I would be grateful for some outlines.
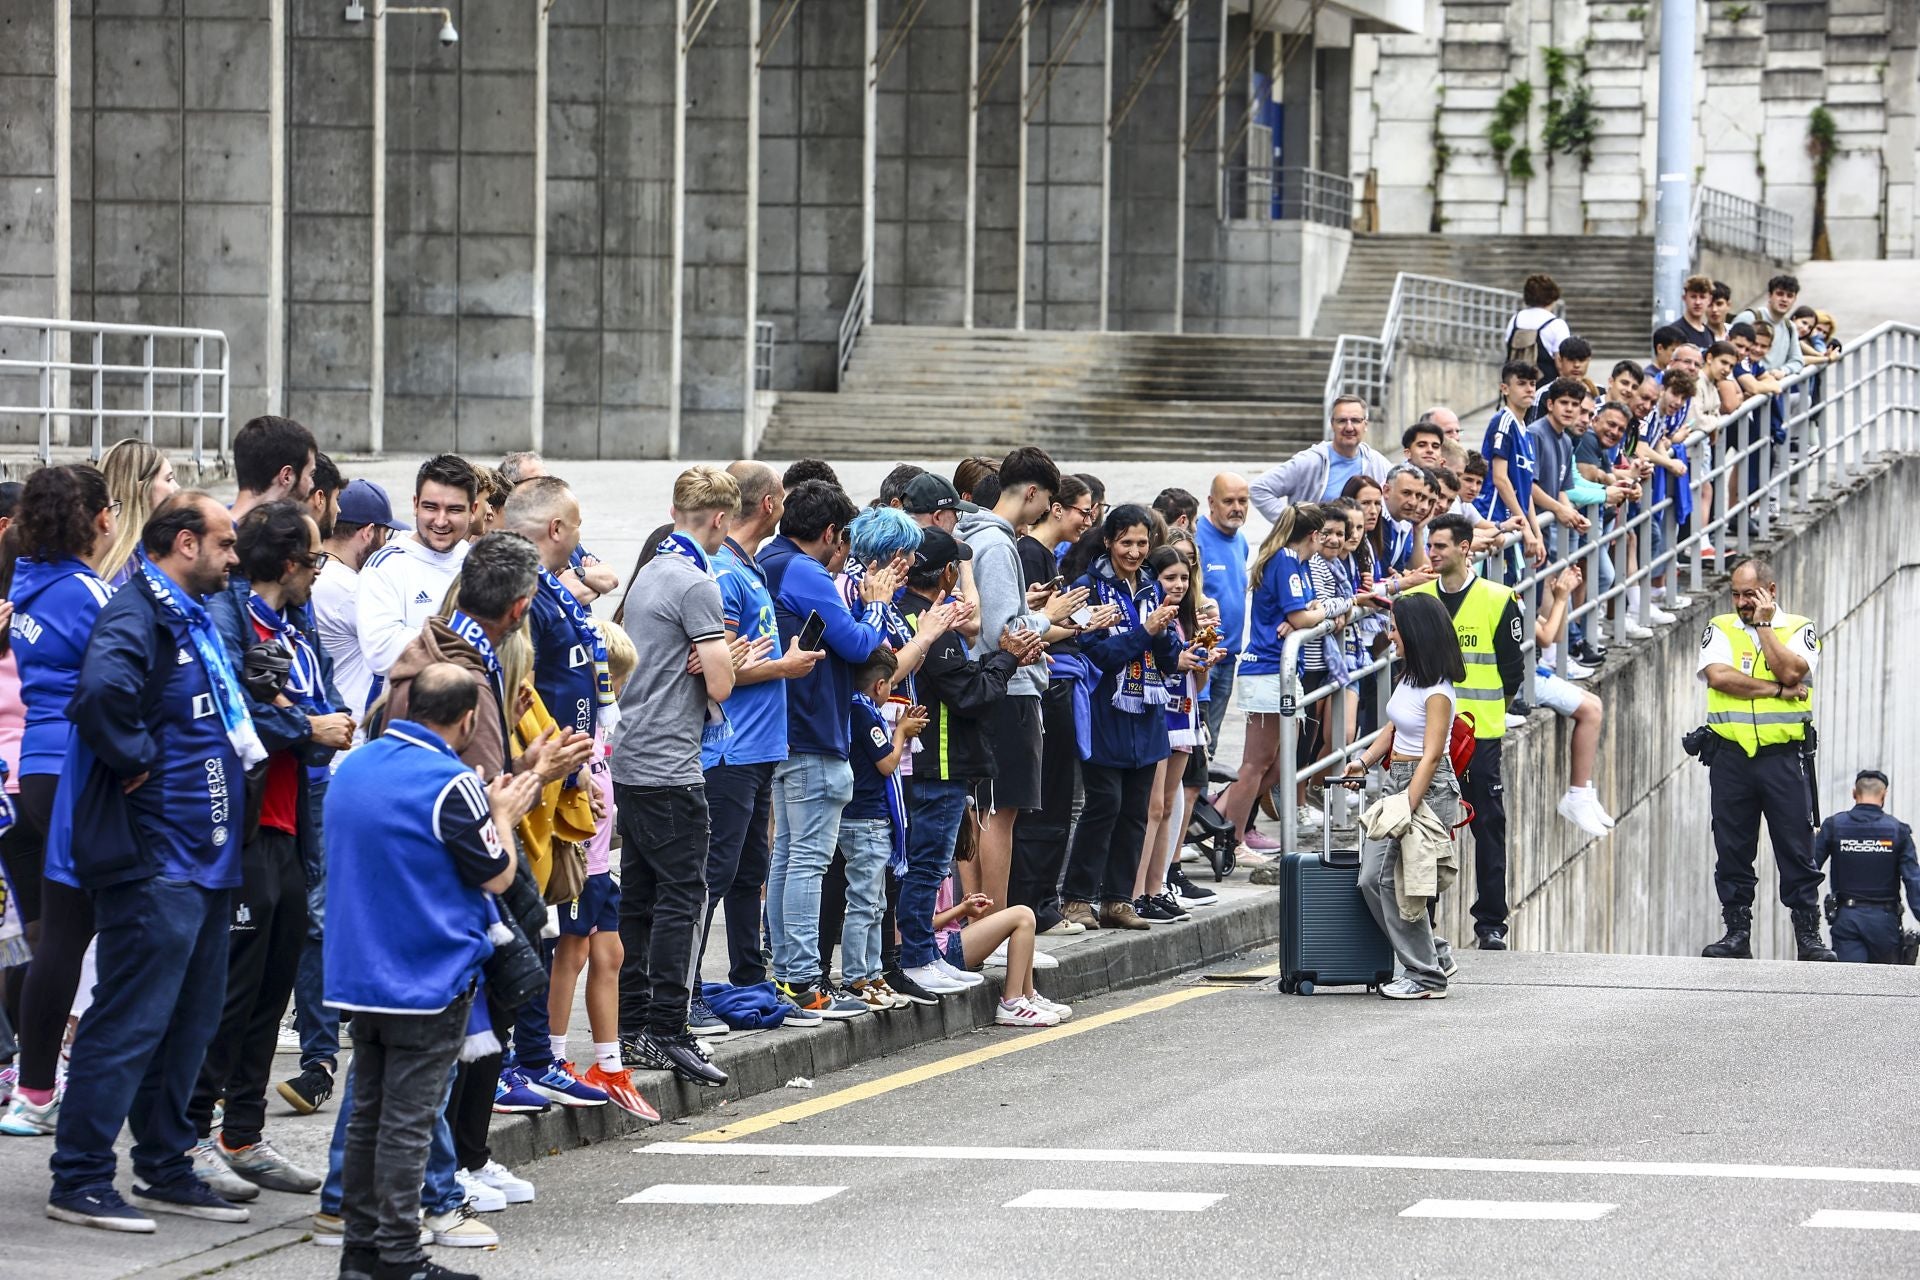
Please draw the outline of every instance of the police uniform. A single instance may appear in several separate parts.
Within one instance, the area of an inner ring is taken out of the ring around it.
[[[1822,827],[1816,841],[1817,865],[1828,868],[1830,890],[1838,905],[1832,924],[1832,944],[1842,962],[1895,964],[1900,942],[1900,889],[1904,882],[1908,904],[1920,918],[1920,865],[1910,827],[1887,813],[1881,804],[1856,803],[1850,810],[1831,816]]]
[[[1716,849],[1715,886],[1729,930],[1743,935],[1737,951],[1745,954],[1757,879],[1755,872],[1760,821],[1765,816],[1779,874],[1781,900],[1793,914],[1803,953],[1818,948],[1818,892],[1821,876],[1814,860],[1811,788],[1801,755],[1812,719],[1813,699],[1743,698],[1707,687],[1707,726],[1720,740],[1710,768],[1712,830]],[[1760,681],[1776,682],[1756,633],[1733,612],[1713,617],[1704,632],[1697,670],[1704,684],[1710,666],[1723,665]],[[1777,610],[1771,625],[1782,645],[1806,661],[1809,690],[1819,653],[1819,639],[1811,619]]]

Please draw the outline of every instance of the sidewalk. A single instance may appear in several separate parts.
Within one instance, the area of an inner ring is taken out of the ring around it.
[[[52,1223],[43,1214],[51,1139],[0,1139],[0,1274],[47,1280],[93,1280],[132,1274],[164,1278],[201,1275],[301,1240],[319,1197],[264,1192],[253,1204],[253,1221],[237,1226],[161,1216],[156,1235],[121,1235]],[[991,1026],[1001,971],[989,970],[987,984],[932,1008],[918,1006],[812,1028],[735,1033],[711,1043],[715,1059],[731,1076],[728,1087],[709,1090],[678,1083],[663,1073],[635,1071],[638,1088],[670,1124],[782,1086],[795,1077],[811,1079],[918,1044],[973,1032],[1012,1037],[1028,1033]],[[1192,921],[1131,933],[1104,931],[1040,941],[1061,965],[1038,976],[1041,991],[1068,1004],[1089,996],[1199,969],[1277,936],[1276,891],[1249,885],[1242,870],[1216,886],[1202,864],[1188,864],[1189,875],[1220,892],[1221,905],[1196,911]],[[496,1157],[538,1181],[537,1158],[651,1128],[610,1106],[496,1118],[490,1134]],[[291,1160],[322,1171],[337,1109],[333,1102],[311,1117],[294,1116],[270,1093],[267,1135]],[[701,966],[708,979],[725,980],[725,941],[718,929]],[[585,1011],[577,998],[570,1034],[577,1054],[589,1043]],[[284,1053],[276,1060],[276,1080],[296,1073],[296,1056]],[[120,1188],[128,1184],[123,1134]]]

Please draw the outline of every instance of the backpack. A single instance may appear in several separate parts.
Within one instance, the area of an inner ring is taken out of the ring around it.
[[[1539,333],[1541,328],[1520,328],[1516,324],[1507,339],[1506,363],[1521,362],[1538,367],[1540,363]]]

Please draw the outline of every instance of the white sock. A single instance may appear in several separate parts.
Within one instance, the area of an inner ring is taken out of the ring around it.
[[[562,1062],[567,1060],[567,1038],[566,1034],[549,1035],[550,1049],[552,1057],[555,1062]]]
[[[618,1042],[595,1042],[593,1046],[597,1065],[604,1071],[611,1073],[618,1073],[622,1070]]]

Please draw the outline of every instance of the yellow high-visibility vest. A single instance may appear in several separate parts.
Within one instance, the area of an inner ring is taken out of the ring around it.
[[[1497,664],[1494,645],[1495,633],[1512,595],[1511,589],[1475,576],[1452,620],[1465,664],[1466,680],[1455,684],[1457,712],[1468,717],[1478,739],[1499,739],[1506,734],[1506,697]],[[1429,582],[1411,589],[1407,594],[1424,593],[1439,597],[1438,582]]]
[[[1800,701],[1769,696],[1749,700],[1707,687],[1707,726],[1720,737],[1739,745],[1750,758],[1760,747],[1802,741],[1812,720],[1812,698]],[[1747,631],[1736,613],[1715,616],[1710,623],[1728,639],[1732,656],[1731,667],[1762,682],[1780,680],[1767,666],[1765,653]],[[1800,629],[1813,627],[1810,618],[1776,612],[1771,628],[1783,639]]]

